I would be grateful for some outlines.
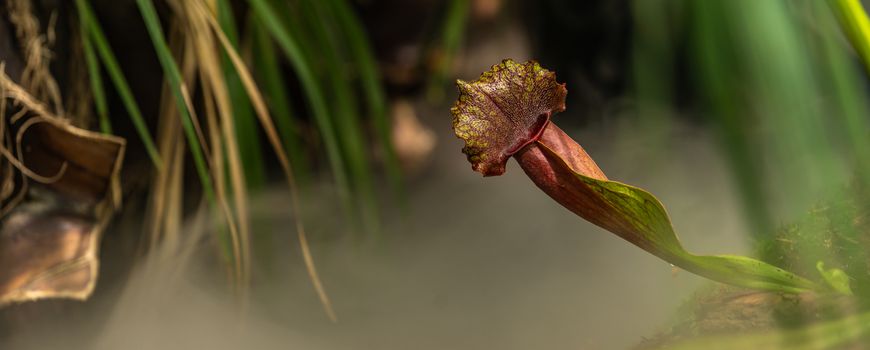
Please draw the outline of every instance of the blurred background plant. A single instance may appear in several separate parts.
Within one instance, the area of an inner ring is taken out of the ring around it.
[[[415,119],[412,107],[400,97],[422,85],[424,72],[435,71],[443,83],[461,38],[467,2],[407,4],[399,7],[430,17],[433,35],[417,22],[407,22],[403,40],[383,42],[376,52],[360,14],[380,15],[379,4],[358,6],[345,0],[315,1],[152,1],[96,2],[77,0],[72,3],[48,2],[34,5],[11,0],[5,10],[11,26],[36,38],[42,30],[51,46],[57,28],[78,30],[63,33],[65,42],[55,54],[79,65],[73,73],[57,72],[60,82],[89,82],[89,89],[75,85],[74,90],[86,94],[67,110],[57,114],[79,126],[129,138],[127,160],[121,178],[128,208],[145,204],[137,251],[144,252],[166,244],[181,245],[183,221],[203,208],[220,219],[213,230],[231,284],[243,301],[250,281],[252,256],[267,257],[267,253],[253,254],[250,197],[267,189],[280,173],[289,190],[290,206],[285,214],[294,218],[296,234],[309,275],[328,316],[335,318],[306,242],[304,205],[316,195],[335,199],[341,209],[333,214],[358,245],[382,245],[382,207],[405,206],[403,171],[412,171],[427,159],[435,137]],[[439,57],[431,69],[424,66],[423,54],[401,57],[397,63],[376,57],[396,55],[395,51],[425,46],[434,42],[431,51]],[[400,78],[388,79],[395,91],[388,97],[381,71],[390,70]],[[266,236],[272,230],[259,230],[258,240],[266,249],[275,238]],[[26,68],[22,74],[11,60],[14,79],[30,79]],[[408,152],[397,154],[393,140],[397,140]],[[427,16],[429,10],[446,12],[441,17]],[[59,92],[49,89],[51,99],[60,100]],[[10,48],[6,55],[14,59],[17,52]],[[30,44],[22,41],[22,50],[29,50]],[[323,174],[331,174],[331,181],[323,181]]]
[[[826,321],[865,311],[870,300],[868,186],[870,182],[870,152],[867,87],[868,25],[860,1],[654,0],[587,1],[431,0],[288,0],[78,0],[72,1],[33,1],[32,15],[51,50],[51,70],[64,96],[33,93],[49,101],[68,99],[61,114],[77,126],[127,138],[127,154],[121,178],[125,202],[114,224],[126,233],[104,237],[102,259],[123,262],[103,268],[103,272],[120,269],[162,245],[200,247],[184,234],[186,223],[206,211],[217,217],[204,231],[212,232],[215,244],[202,251],[215,252],[237,297],[244,301],[261,268],[274,259],[272,247],[296,237],[308,274],[328,315],[336,317],[314,266],[317,260],[307,248],[306,228],[326,240],[351,241],[354,246],[389,250],[390,242],[406,232],[398,221],[413,211],[473,211],[429,202],[413,204],[435,172],[436,145],[450,125],[446,106],[454,97],[453,79],[474,77],[502,58],[536,58],[569,86],[568,113],[555,118],[567,129],[611,130],[627,124],[632,132],[613,141],[614,157],[634,158],[629,143],[663,151],[633,161],[654,179],[670,173],[661,165],[685,151],[680,142],[687,124],[713,135],[740,200],[745,234],[760,259],[803,274],[818,276],[817,263],[846,271],[856,295],[856,306],[825,314]],[[293,218],[293,229],[276,230],[259,221],[252,198],[272,192],[287,193],[283,215]],[[15,81],[27,76],[15,57],[28,46],[16,40],[19,22],[3,19],[1,58]],[[807,315],[776,319],[771,329],[802,326],[818,319]],[[460,164],[459,147],[444,147],[445,158]],[[2,14],[6,19],[18,12],[8,0]],[[688,332],[675,326],[670,335],[676,339]],[[501,220],[505,213],[499,212],[488,219]]]

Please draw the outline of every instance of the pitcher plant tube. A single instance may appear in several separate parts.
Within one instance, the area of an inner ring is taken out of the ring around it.
[[[565,84],[557,83],[555,73],[542,68],[536,61],[521,64],[508,59],[494,66],[473,82],[457,81],[460,95],[452,109],[454,133],[466,143],[463,149],[474,170],[486,176],[497,176],[504,173],[507,160],[514,157],[528,177],[544,192],[557,202],[577,215],[646,251],[676,266],[701,276],[720,282],[747,288],[792,293],[811,291],[832,292],[849,290],[823,279],[820,284],[764,262],[744,256],[724,255],[705,256],[692,254],[684,249],[678,239],[663,205],[656,197],[642,189],[610,180],[581,146],[551,121],[553,114],[564,111],[567,92]]]

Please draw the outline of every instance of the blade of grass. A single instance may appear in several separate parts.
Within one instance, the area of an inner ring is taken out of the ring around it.
[[[305,57],[316,57],[318,44],[314,38],[314,34],[308,20],[308,14],[301,7],[306,0],[294,0],[290,1],[274,0],[265,0],[275,12],[277,19],[291,35],[300,51]],[[324,66],[322,61],[318,59],[308,60],[309,66],[316,76],[319,76]],[[257,14],[254,10],[251,14],[256,18]],[[257,22],[263,24],[259,19]]]
[[[219,26],[213,18],[209,17],[212,26],[217,36],[236,69],[246,90],[268,139],[277,155],[289,187],[291,191],[291,199],[293,206],[293,211],[296,218],[296,229],[308,273],[314,287],[328,316],[334,323],[337,319],[333,307],[318,275],[308,243],[301,214],[301,205],[298,194],[298,190],[293,175],[292,167],[286,155],[283,151],[281,142],[264,101],[257,88],[247,68],[225,36],[220,30]]]
[[[341,153],[333,124],[328,114],[328,109],[320,87],[307,59],[303,54],[296,41],[278,17],[267,0],[248,0],[256,16],[268,30],[278,45],[288,58],[298,77],[309,102],[309,107],[313,112],[314,118],[320,131],[337,186],[339,196],[346,205],[350,203],[349,196],[349,184],[341,156]]]
[[[674,47],[673,39],[674,35],[671,23],[674,19],[673,12],[668,0],[654,0],[632,2],[632,14],[634,18],[632,57],[633,88],[638,110],[637,116],[653,143],[659,147],[664,147],[672,127],[670,117],[667,110],[673,98],[674,94],[671,88],[671,79],[674,75],[672,67]]]
[[[197,128],[192,115],[193,111],[191,101],[180,72],[165,40],[158,16],[151,0],[137,0],[137,4],[158,57],[167,79],[178,109],[188,147],[193,157],[196,171],[201,183],[206,199],[212,206],[219,205],[219,209],[223,211],[225,219],[232,232],[236,228],[233,216],[229,214],[228,206],[224,200],[216,195],[214,186],[203,150],[204,145],[200,142],[201,136],[197,136]],[[229,262],[236,261],[236,274],[241,275],[238,257],[224,254]],[[218,239],[224,246],[228,246],[226,235],[218,235]],[[234,231],[231,235],[235,235]]]
[[[234,229],[233,219],[228,216],[232,216],[228,207],[223,207],[227,197],[226,170],[223,141],[217,115],[215,96],[211,83],[206,75],[202,56],[197,52],[195,56],[197,60],[203,101],[204,113],[208,135],[208,139],[211,143],[211,153],[205,153],[210,160],[210,164],[216,197],[229,221],[228,227],[223,226],[216,229],[220,237],[229,237],[229,240],[224,239],[220,241],[222,249],[226,255],[234,257],[233,262],[233,277],[238,281],[242,281],[243,256],[239,236]],[[202,37],[194,34],[196,44],[191,45],[196,47],[191,51],[198,52]],[[205,138],[199,141],[205,144]]]
[[[363,89],[366,96],[369,113],[383,153],[386,172],[395,193],[402,203],[404,201],[404,186],[401,171],[392,141],[392,124],[386,106],[386,100],[381,82],[377,65],[369,42],[365,35],[365,31],[359,20],[350,8],[346,0],[331,0],[327,1],[337,16],[337,21],[342,33],[347,36],[346,40],[359,73]]]
[[[707,6],[692,6],[694,29],[701,40],[694,40],[694,48],[698,64],[700,85],[706,88],[706,97],[715,112],[711,120],[717,123],[715,130],[719,135],[725,152],[731,165],[731,170],[741,192],[745,216],[749,219],[752,231],[758,234],[773,232],[774,225],[768,204],[769,199],[758,179],[762,178],[762,168],[753,156],[753,149],[745,134],[746,121],[741,119],[742,113],[736,92],[726,88],[730,86],[741,86],[740,82],[735,81],[736,76],[727,69],[732,52],[725,47],[728,36],[726,32],[727,22],[721,15],[724,10],[724,3],[713,2]]]
[[[870,185],[870,140],[867,135],[870,125],[866,117],[870,108],[865,98],[867,90],[858,77],[842,46],[833,38],[823,40],[824,50],[828,63],[829,74],[834,83],[835,95],[838,101],[841,111],[839,120],[851,144],[851,150],[854,154],[858,172],[865,185]],[[836,1],[829,4],[850,5],[850,7],[840,7],[839,23],[848,36],[852,38],[853,45],[863,45],[861,61],[870,69],[870,22],[860,3],[856,4],[848,1]],[[814,3],[821,23],[830,27],[834,27],[832,16],[824,11],[824,5]],[[845,11],[851,12],[851,16],[844,14]]]
[[[837,15],[841,26],[865,65],[868,71],[870,71],[870,21],[860,0],[828,0]]]
[[[470,2],[466,0],[453,0],[449,2],[442,29],[440,48],[442,51],[435,68],[427,90],[427,94],[430,99],[436,101],[442,99],[444,95],[444,88],[453,60],[457,53],[461,44],[463,37],[470,7]]]
[[[89,32],[95,48],[101,59],[109,77],[113,83],[133,123],[135,128],[141,139],[150,158],[159,171],[162,167],[162,161],[136,101],[103,32],[93,13],[93,12],[86,0],[76,0],[77,9],[78,9],[81,21],[84,22]]]
[[[745,66],[748,79],[742,82],[745,90],[758,100],[753,109],[759,114],[760,128],[775,129],[776,133],[770,133],[771,146],[767,147],[772,156],[789,160],[778,166],[788,175],[777,179],[778,186],[788,187],[789,194],[785,200],[772,196],[774,206],[783,203],[781,207],[796,212],[803,212],[807,206],[817,203],[816,193],[830,193],[838,188],[835,183],[846,180],[846,172],[837,159],[839,155],[832,147],[836,141],[831,133],[831,123],[818,116],[817,103],[811,101],[824,93],[819,89],[821,76],[812,71],[818,64],[814,59],[816,50],[807,47],[806,35],[801,33],[801,27],[791,12],[792,8],[786,2],[759,2],[751,0],[739,0],[726,2],[734,9],[732,33]]]
[[[176,101],[190,151],[194,159],[195,166],[207,198],[214,200],[213,184],[206,164],[202,146],[199,141],[195,131],[188,105],[183,80],[165,40],[158,16],[151,0],[136,0],[137,4],[162,67],[170,84],[170,88]]]
[[[289,101],[289,95],[286,89],[287,85],[280,67],[277,54],[274,49],[272,40],[264,27],[252,16],[249,21],[253,38],[254,65],[266,99],[271,109],[277,128],[290,162],[294,165],[294,174],[300,187],[305,187],[309,170],[307,168],[308,160],[303,148],[304,144],[302,140],[300,127],[295,119]]]
[[[199,142],[202,146],[208,164],[210,151],[188,93],[187,86],[194,90],[196,83],[197,72],[201,65],[194,51],[195,35],[185,35],[176,30],[172,32],[182,38],[177,50],[171,50],[171,52],[182,52],[180,59],[182,81],[187,84],[181,91]],[[219,227],[214,233],[218,238],[218,243],[222,249],[223,257],[228,265],[232,265],[234,269],[228,270],[234,273],[235,281],[241,281],[242,266],[240,257],[234,254],[240,251],[237,239],[238,233],[222,190],[216,192],[216,200],[220,206],[221,213],[226,221],[224,226]],[[210,165],[212,172],[219,176],[223,175],[223,167]],[[213,211],[216,204],[214,200],[206,200],[204,204]],[[171,85],[167,79],[166,86],[171,97]],[[206,90],[204,85],[203,90],[203,96],[212,96]],[[179,110],[176,103],[172,103],[175,107],[176,117],[178,116]],[[184,144],[177,147],[182,151],[185,149]],[[210,125],[217,124],[211,120]],[[242,284],[236,287],[244,288]],[[173,98],[166,101],[174,100]]]
[[[220,117],[220,123],[214,122],[215,134],[212,138],[225,146],[230,182],[234,200],[238,225],[238,235],[233,237],[236,255],[241,263],[242,273],[239,277],[243,281],[242,286],[247,285],[250,265],[249,260],[250,222],[249,218],[248,199],[245,177],[244,164],[241,158],[240,146],[236,131],[233,103],[234,101],[225,78],[227,71],[222,65],[228,60],[220,60],[221,51],[212,34],[208,24],[213,15],[200,1],[183,1],[184,5],[188,6],[187,13],[194,35],[197,55],[203,81],[203,87],[208,87],[211,91],[211,100],[217,107],[217,113]],[[215,177],[222,176],[224,168],[220,166],[215,166]],[[259,142],[255,129],[252,137],[248,142]],[[244,91],[239,90],[237,98],[245,99]],[[249,109],[248,117],[250,122],[254,121]],[[222,187],[218,187],[220,197],[226,195],[221,195]],[[214,155],[215,160],[222,159],[218,155]],[[233,70],[232,75],[238,77]],[[228,69],[233,69],[229,64]]]
[[[170,217],[174,214],[179,215],[170,210],[171,205],[176,203],[176,200],[180,200],[181,194],[173,192],[173,184],[176,176],[182,172],[178,168],[184,168],[178,161],[184,154],[176,149],[183,140],[180,133],[180,123],[176,114],[178,109],[168,102],[171,97],[168,86],[164,86],[161,90],[160,114],[158,124],[158,146],[162,158],[166,159],[170,162],[166,170],[156,172],[150,191],[148,230],[149,248],[154,249],[161,240],[173,240],[178,237],[167,237],[176,232],[169,229],[167,222],[172,221]],[[181,156],[176,154],[180,152]]]
[[[237,74],[228,59],[222,53],[222,68],[224,72],[225,80],[233,112],[235,132],[242,161],[244,165],[246,184],[253,189],[261,188],[265,181],[265,171],[256,123],[253,112]],[[219,22],[223,31],[235,49],[238,50],[238,32],[231,6],[227,0],[216,1]]]
[[[334,28],[335,17],[322,1],[302,1],[304,13],[315,14],[308,17],[316,43],[321,45],[320,56],[326,68],[324,72],[327,76],[333,115],[346,163],[358,201],[358,210],[362,220],[364,232],[371,234],[378,234],[377,204],[374,198],[373,183],[371,176],[371,171],[365,150],[366,146],[363,138],[361,125],[357,111],[357,102],[348,79],[350,75],[342,55],[344,51]]]
[[[156,172],[152,183],[149,200],[148,225],[147,229],[149,244],[149,251],[161,244],[176,244],[178,240],[178,227],[181,213],[173,211],[183,198],[181,183],[183,178],[183,169],[184,147],[184,141],[181,129],[181,122],[168,83],[164,78],[160,93],[157,130],[157,141],[161,157],[169,162],[166,169]],[[181,60],[181,70],[185,81],[193,81],[195,76],[195,63],[192,55],[182,55]],[[182,43],[181,33],[177,30],[177,26],[170,26],[168,42],[173,52],[180,52]]]
[[[235,140],[231,130],[224,133],[230,136],[221,138],[222,131],[226,130],[218,120],[218,112],[215,107],[217,98],[212,90],[212,82],[208,80],[205,73],[201,71],[202,88],[209,139],[212,143],[211,163],[216,195],[222,211],[227,218],[229,232],[226,232],[227,227],[220,228],[220,237],[230,237],[229,242],[221,241],[226,245],[222,248],[233,257],[234,275],[237,285],[243,293],[247,280],[247,269],[244,239],[247,235],[246,223],[247,215],[246,195],[243,176],[238,175],[241,173],[236,147],[231,146],[223,147],[222,143],[228,140]],[[226,170],[228,166],[232,182],[232,186],[235,196],[235,204],[237,209],[238,225],[233,218],[227,202]],[[226,158],[232,160],[225,165],[224,149],[230,150],[235,149],[237,153],[233,156],[227,154]],[[232,116],[222,115],[220,119],[228,119]],[[200,63],[199,70],[206,70]]]
[[[88,71],[89,79],[93,101],[99,118],[100,130],[106,134],[112,134],[112,130],[111,123],[108,116],[108,109],[98,60],[92,44],[86,22],[80,19],[80,35],[82,43],[82,47]],[[78,4],[84,0],[77,0]]]

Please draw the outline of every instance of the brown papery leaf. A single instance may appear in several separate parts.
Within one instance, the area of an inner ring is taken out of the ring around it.
[[[67,298],[83,300],[90,296],[97,280],[99,238],[121,200],[119,176],[126,140],[113,136],[100,134],[72,126],[68,121],[56,116],[4,73],[0,64],[0,129],[7,138],[0,137],[0,155],[9,166],[2,166],[3,179],[14,179],[11,199],[7,188],[0,192],[0,254],[0,307],[12,303],[47,298]],[[12,100],[19,111],[13,114],[3,112],[3,101]],[[3,180],[3,186],[9,186],[10,182]]]

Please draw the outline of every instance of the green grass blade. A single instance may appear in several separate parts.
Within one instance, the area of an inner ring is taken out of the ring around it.
[[[289,60],[300,82],[309,102],[309,107],[312,111],[321,134],[337,186],[339,195],[345,203],[349,202],[349,184],[343,163],[334,125],[330,118],[326,102],[308,59],[303,53],[294,38],[281,21],[269,3],[265,0],[248,0],[257,18],[262,22]]]
[[[430,99],[439,100],[443,98],[446,83],[451,64],[459,49],[463,38],[470,8],[470,2],[466,0],[452,0],[448,5],[441,34],[441,56],[438,61],[427,89],[427,93]]]
[[[82,42],[82,47],[88,71],[94,105],[97,112],[101,131],[106,134],[112,134],[111,122],[108,116],[108,108],[98,60],[91,41],[87,23],[80,18],[80,34]],[[76,0],[78,6],[80,9],[84,0]],[[83,12],[79,9],[79,13]]]
[[[852,44],[860,56],[868,71],[870,71],[870,21],[860,0],[830,0],[829,2],[838,16],[839,21],[844,32],[846,33]]]
[[[158,16],[151,0],[137,0],[137,4],[160,62],[170,86],[178,108],[189,149],[193,157],[196,169],[208,202],[215,204],[215,196],[213,184],[203,152],[202,146],[199,141],[195,132],[190,111],[186,102],[185,94],[182,90],[183,84],[183,79],[170,50],[165,40]]]
[[[77,0],[76,4],[80,15],[80,19],[87,27],[97,53],[98,53],[109,76],[115,87],[145,147],[146,151],[156,168],[162,169],[162,162],[159,153],[142,115],[137,103],[115,57],[101,28],[94,15],[92,10],[86,0]]]
[[[866,117],[870,108],[866,100],[867,89],[862,83],[860,76],[852,66],[846,52],[834,37],[823,41],[824,51],[828,60],[829,73],[834,85],[835,96],[841,110],[839,119],[847,137],[851,143],[851,150],[854,154],[858,172],[865,185],[870,185],[870,140],[867,136],[870,125]],[[870,22],[860,3],[856,4],[846,1],[837,1],[830,3],[842,6],[833,10],[840,13],[839,22],[842,28],[851,39],[854,46],[863,45],[861,58],[866,67],[870,68]],[[830,15],[826,16],[822,5],[818,5],[817,12],[821,23],[833,27],[829,22],[834,22]],[[853,14],[847,16],[842,12],[849,12]],[[852,4],[851,8],[843,6]]]
[[[637,112],[638,122],[642,124],[654,145],[664,147],[673,122],[666,110],[674,95],[671,80],[675,73],[672,68],[675,49],[674,31],[668,24],[674,20],[672,13],[672,3],[668,0],[654,0],[650,1],[636,1],[632,3],[633,28],[632,65],[632,75],[634,97],[637,102]]]
[[[390,117],[387,110],[387,103],[383,88],[381,84],[378,68],[369,42],[364,34],[365,30],[357,17],[351,10],[346,0],[329,0],[330,4],[337,17],[337,21],[343,32],[347,37],[347,42],[359,73],[363,89],[366,96],[369,113],[383,153],[386,172],[394,191],[400,198],[404,198],[404,189],[402,175],[398,160],[392,142],[392,127]]]
[[[233,253],[233,232],[236,228],[233,217],[230,213],[226,201],[218,196],[214,182],[210,174],[208,165],[203,150],[203,146],[200,142],[194,126],[192,106],[180,71],[175,61],[164,36],[157,13],[151,0],[137,0],[137,4],[163,70],[178,109],[188,148],[193,157],[196,171],[201,183],[205,197],[210,207],[221,210],[229,228],[230,233],[225,229],[216,230],[216,235],[224,257],[229,264],[236,264],[237,276],[241,276],[241,269],[238,264],[240,257]]]
[[[727,20],[721,16],[725,3],[714,2],[707,6],[694,6],[693,20],[698,37],[705,39],[693,41],[699,75],[699,81],[704,88],[705,96],[714,111],[710,119],[716,123],[715,129],[719,136],[741,193],[744,212],[750,223],[752,231],[759,235],[773,232],[774,225],[770,211],[767,205],[770,201],[758,179],[762,178],[762,169],[754,157],[753,149],[745,134],[746,123],[739,98],[735,92],[726,87],[731,86],[738,86],[742,84],[729,68],[730,51],[722,47],[727,40]]]
[[[332,112],[348,170],[351,177],[352,188],[358,196],[359,212],[362,216],[365,231],[371,233],[377,233],[377,204],[374,198],[372,175],[366,152],[366,144],[362,134],[362,129],[359,115],[357,111],[357,103],[349,78],[350,74],[343,56],[344,48],[333,24],[335,20],[333,15],[322,1],[308,1],[303,2],[305,13],[317,14],[309,17],[315,41],[321,45],[321,57],[324,64],[332,105]]]
[[[324,310],[333,322],[337,321],[334,310],[317,272],[307,240],[304,228],[298,191],[293,174],[292,166],[282,146],[282,142],[272,119],[269,113],[268,108],[249,70],[220,28],[216,20],[212,17],[206,17],[208,21],[240,77],[261,125],[272,148],[275,152],[283,171],[288,185],[291,191],[292,210],[294,214],[297,234],[305,266],[315,290],[322,303]]]
[[[307,155],[304,151],[304,143],[301,137],[302,133],[293,114],[293,110],[289,100],[288,86],[280,67],[277,54],[274,49],[273,42],[266,29],[252,17],[249,22],[253,39],[253,55],[255,72],[274,116],[275,123],[282,140],[285,151],[294,167],[294,174],[298,184],[303,188],[308,181],[309,172]]]
[[[238,141],[239,151],[244,168],[246,181],[249,188],[261,188],[265,181],[265,169],[256,121],[250,104],[239,77],[226,55],[222,54],[222,67],[233,110],[236,137]],[[218,0],[217,3],[219,24],[234,48],[238,51],[238,29],[228,0]]]
[[[276,17],[290,33],[301,53],[307,57],[316,57],[318,42],[314,39],[314,35],[309,25],[311,21],[307,13],[300,6],[305,5],[307,0],[281,1],[283,0],[265,0],[271,5],[271,9],[276,11]],[[316,75],[320,72],[323,65],[320,60],[314,60],[307,62]]]

